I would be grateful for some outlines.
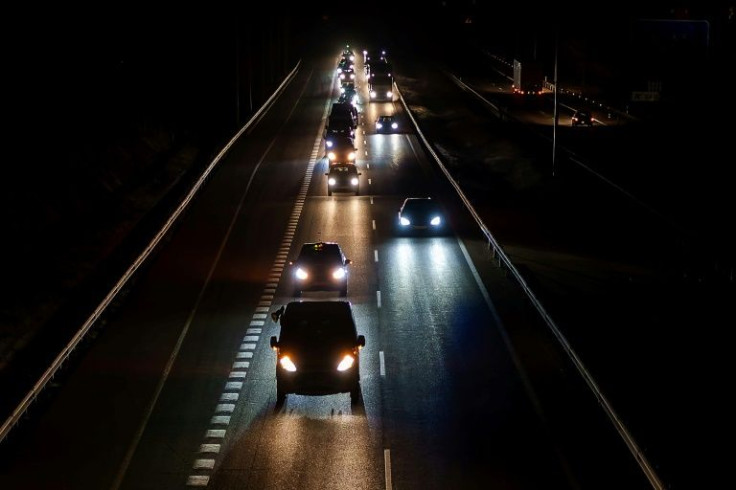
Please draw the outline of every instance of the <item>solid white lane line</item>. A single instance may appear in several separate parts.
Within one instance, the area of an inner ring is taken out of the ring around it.
[[[385,486],[386,490],[392,490],[391,464],[390,449],[384,449],[384,455],[385,477]]]
[[[379,351],[379,368],[380,376],[385,377],[385,364],[384,353],[383,351]]]
[[[380,308],[381,308],[381,294],[380,290],[376,292],[377,298],[377,307]]]

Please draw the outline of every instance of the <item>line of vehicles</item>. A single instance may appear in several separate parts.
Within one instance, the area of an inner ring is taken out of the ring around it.
[[[270,345],[276,354],[277,409],[283,405],[288,394],[313,395],[349,393],[352,406],[360,402],[361,397],[359,367],[359,353],[366,343],[364,336],[358,334],[351,303],[347,299],[350,260],[346,256],[339,244],[331,240],[303,243],[296,259],[289,262],[292,274],[294,300],[271,313],[272,320],[281,325],[280,336],[271,336]],[[341,90],[338,100],[332,104],[323,133],[328,169],[326,173],[329,197],[334,192],[348,192],[360,196],[359,179],[361,174],[356,163],[355,131],[359,123],[358,96],[355,86],[354,52],[346,45],[337,67]],[[400,231],[434,232],[445,229],[444,218],[438,203],[429,197],[414,197],[405,199],[399,211],[397,221]],[[364,51],[365,70],[369,85],[370,101],[393,100],[393,78],[384,52],[375,54]],[[398,122],[394,115],[380,115],[376,121],[376,133],[390,133],[398,130]],[[302,293],[313,291],[336,291],[340,299],[302,301]],[[390,77],[390,85],[384,90],[379,89],[386,81]]]

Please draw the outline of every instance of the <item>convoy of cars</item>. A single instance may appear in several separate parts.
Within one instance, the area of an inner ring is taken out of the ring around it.
[[[270,344],[276,355],[277,407],[284,403],[288,394],[314,395],[349,393],[352,404],[358,403],[360,396],[359,353],[366,343],[365,337],[358,334],[351,303],[344,299],[301,299],[304,292],[337,292],[339,298],[347,298],[350,261],[338,243],[329,241],[317,241],[302,244],[297,258],[290,262],[294,300],[271,313],[272,320],[281,324],[280,337],[271,336]],[[335,193],[349,193],[360,196],[360,173],[356,161],[355,132],[359,118],[353,51],[347,45],[342,52],[337,71],[341,95],[332,106],[323,133],[327,163],[327,195],[331,196]],[[435,231],[443,229],[445,221],[437,201],[424,197],[406,199],[399,211],[399,226],[402,230]],[[396,115],[382,114],[375,121],[375,133],[395,133],[399,128]],[[368,76],[379,76],[369,71],[370,64],[385,68],[387,61],[385,51],[364,51],[364,61]]]

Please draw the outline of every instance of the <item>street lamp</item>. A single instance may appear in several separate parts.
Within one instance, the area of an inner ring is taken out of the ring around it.
[[[557,24],[555,24],[555,40],[554,44],[555,48],[554,61],[553,84],[554,90],[553,134],[552,145],[552,176],[555,177],[556,165],[556,158],[557,152],[556,143],[557,129],[559,116],[558,115],[558,29],[559,31]]]

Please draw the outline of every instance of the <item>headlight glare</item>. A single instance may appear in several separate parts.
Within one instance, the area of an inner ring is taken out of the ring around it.
[[[355,360],[353,356],[349,354],[346,354],[340,362],[337,367],[338,372],[339,371],[345,371],[354,366]]]
[[[280,356],[279,363],[284,370],[291,372],[296,372],[297,368],[293,361],[290,359],[288,355],[285,355],[281,357]]]

